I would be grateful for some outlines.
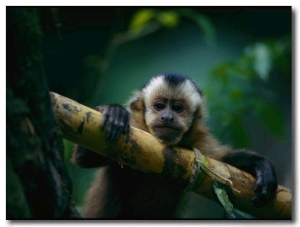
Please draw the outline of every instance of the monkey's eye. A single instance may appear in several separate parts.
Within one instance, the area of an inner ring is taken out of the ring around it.
[[[183,112],[184,108],[184,106],[180,104],[175,104],[173,105],[172,106],[172,110],[178,113],[179,113]]]
[[[166,103],[161,102],[157,102],[154,104],[154,108],[158,111],[160,111],[164,109],[166,105],[164,104]]]

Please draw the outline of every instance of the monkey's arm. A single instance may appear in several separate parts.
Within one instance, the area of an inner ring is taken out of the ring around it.
[[[196,141],[195,146],[202,154],[210,157],[217,160],[228,164],[237,168],[245,171],[249,173],[256,178],[256,183],[254,188],[255,194],[252,199],[252,205],[255,207],[260,207],[264,205],[269,201],[273,199],[276,194],[278,184],[276,174],[273,166],[269,159],[261,155],[251,151],[247,150],[233,150],[230,147],[222,145],[207,131],[206,132],[204,127],[196,129],[199,131],[194,135],[201,135],[199,140],[196,136]],[[203,134],[206,135],[204,138]]]
[[[104,166],[110,163],[111,162],[110,159],[107,158],[93,151],[87,149],[76,144],[73,150],[73,154],[71,159],[72,163],[73,163],[83,168],[92,168]]]
[[[224,155],[221,160],[222,161],[245,171],[251,174],[256,177],[256,183],[254,189],[256,193],[252,200],[252,202],[255,207],[259,207],[265,204],[270,200],[275,197],[278,185],[275,171],[273,166],[271,162],[265,157],[252,152],[241,150],[237,150],[235,151],[231,151]]]
[[[128,141],[129,137],[130,128],[129,123],[129,114],[127,110],[121,106],[116,104],[111,105],[103,105],[95,107],[95,109],[104,115],[100,126],[101,130],[105,130],[108,141],[114,142],[119,138],[121,134],[126,134],[126,141]],[[86,168],[91,168],[103,166],[110,164],[113,161],[93,151],[87,149],[78,145],[75,145],[71,161],[75,164],[81,167]]]

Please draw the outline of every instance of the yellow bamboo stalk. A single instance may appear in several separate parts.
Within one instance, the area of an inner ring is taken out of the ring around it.
[[[106,140],[104,132],[100,128],[100,124],[102,120],[102,114],[97,111],[80,104],[72,100],[52,92],[51,95],[55,116],[65,138],[71,141],[112,159],[123,165],[145,172],[153,172],[167,175],[174,178],[188,182],[191,176],[195,160],[195,153],[189,150],[177,147],[173,148],[167,147],[162,144],[154,137],[148,133],[131,126],[130,141],[126,144],[123,135],[117,143],[111,143]],[[262,208],[254,209],[251,204],[251,199],[255,193],[254,190],[255,180],[251,175],[232,166],[201,155],[201,173],[196,180],[192,190],[197,193],[218,202],[212,185],[216,182],[224,188],[225,188],[230,200],[235,208],[253,215],[259,218],[270,219],[291,219],[292,213],[292,195],[289,189],[279,185],[275,199]]]

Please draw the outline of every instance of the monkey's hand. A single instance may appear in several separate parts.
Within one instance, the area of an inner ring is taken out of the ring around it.
[[[112,105],[107,105],[97,106],[95,109],[100,112],[104,115],[103,119],[101,123],[101,128],[102,130],[106,129],[106,136],[108,140],[112,142],[116,141],[120,138],[121,134],[125,134],[126,135],[125,139],[125,143],[129,141],[130,130],[129,117],[129,113],[125,108],[120,105],[116,104],[110,104]]]
[[[275,197],[278,185],[275,171],[273,167],[271,162],[267,159],[263,157],[262,156],[262,160],[261,160],[256,163],[255,170],[256,182],[254,190],[257,194],[253,197],[252,202],[253,206],[258,208],[259,207],[263,206],[269,201]]]
[[[269,201],[275,197],[278,185],[275,171],[271,162],[266,158],[253,152],[249,152],[244,150],[239,150],[237,151],[233,151],[226,154],[222,159],[226,163],[230,164],[251,174],[256,178],[256,183],[254,189],[256,195],[252,199],[252,203],[254,207],[260,207],[265,205]]]

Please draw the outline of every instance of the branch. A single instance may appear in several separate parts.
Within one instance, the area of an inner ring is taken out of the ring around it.
[[[95,110],[89,108],[67,98],[54,93],[51,93],[56,119],[63,132],[65,138],[71,141],[112,159],[123,165],[145,172],[152,172],[166,175],[188,183],[191,176],[195,158],[195,154],[193,151],[177,147],[173,148],[168,147],[162,144],[154,137],[148,133],[131,126],[130,142],[124,143],[125,138],[122,136],[117,143],[111,143],[106,140],[104,132],[100,130],[100,123],[102,120],[102,114]],[[262,208],[254,209],[251,204],[251,199],[255,193],[254,191],[255,179],[249,174],[229,165],[201,155],[200,160],[200,167],[201,171],[194,184],[192,190],[197,193],[208,198],[219,202],[214,191],[213,187],[216,183],[225,189],[233,206],[238,209],[260,218],[271,219],[291,219],[292,194],[289,189],[279,185],[275,199]]]

